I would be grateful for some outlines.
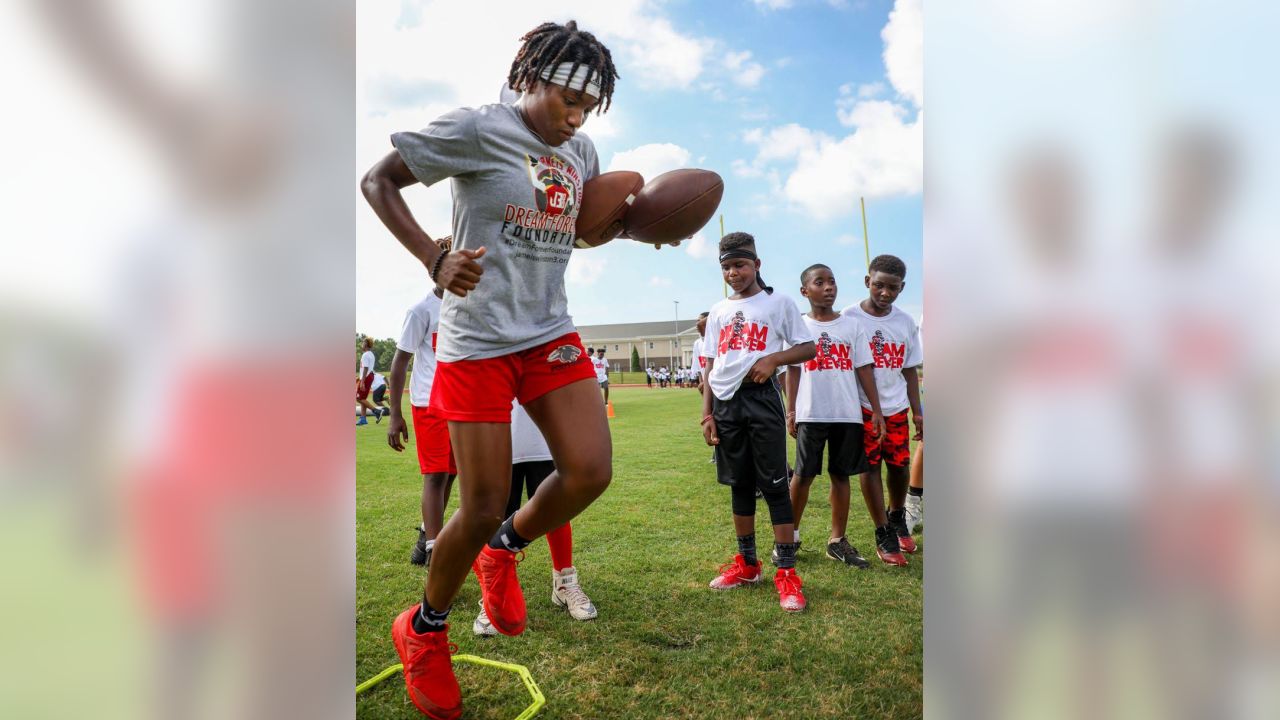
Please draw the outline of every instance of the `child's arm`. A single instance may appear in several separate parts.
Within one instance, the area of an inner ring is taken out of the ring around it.
[[[404,442],[408,442],[408,434],[407,425],[402,414],[402,399],[407,368],[413,354],[397,348],[393,358],[387,380],[391,412],[387,435],[389,447],[399,452],[405,449]]]
[[[713,446],[719,444],[713,413],[713,393],[708,389],[702,393],[702,417],[701,426],[706,444]],[[708,377],[712,370],[714,362],[714,358],[707,357],[706,362],[706,372]]]
[[[886,428],[878,396],[878,391],[874,375],[874,364],[867,364],[855,369],[858,381],[872,408],[872,424],[875,437],[882,437],[886,431]]]
[[[764,383],[772,377],[778,367],[785,365],[797,365],[811,359],[816,356],[816,348],[814,342],[810,341],[794,345],[786,350],[773,353],[760,358],[752,367],[748,374],[748,378],[756,383]]]
[[[915,440],[923,440],[923,428],[924,422],[919,391],[919,380],[917,367],[903,369],[903,376],[907,384],[907,393],[916,428],[916,432],[913,438]]]
[[[787,369],[785,378],[786,394],[786,415],[788,432],[794,439],[797,435],[796,418],[796,397],[798,390],[800,379],[800,368],[795,366],[791,366]]]

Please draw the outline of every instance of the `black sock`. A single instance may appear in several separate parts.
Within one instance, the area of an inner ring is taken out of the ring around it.
[[[750,534],[743,536],[738,536],[737,539],[739,552],[743,557],[746,564],[753,567],[758,562],[755,538],[755,534]]]
[[[775,543],[775,548],[777,552],[776,566],[781,569],[794,568],[796,559],[797,543]]]
[[[532,541],[522,537],[515,531],[513,522],[515,513],[506,519],[488,543],[489,547],[496,549],[504,549],[514,553],[526,548]]]
[[[908,490],[909,495],[920,497],[922,497],[924,488],[919,486],[919,488],[910,486],[909,485]]]
[[[412,622],[414,632],[420,634],[428,632],[436,632],[445,630],[446,624],[451,608],[441,611],[433,610],[424,598],[419,612],[414,615]]]

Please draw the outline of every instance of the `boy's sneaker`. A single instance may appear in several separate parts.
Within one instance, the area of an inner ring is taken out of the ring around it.
[[[383,417],[383,411],[379,409],[375,409],[374,412],[376,419],[375,424],[380,424]]]
[[[485,612],[493,626],[503,634],[512,636],[519,635],[524,631],[527,617],[524,597],[516,572],[517,556],[524,553],[512,553],[504,549],[495,549],[485,545],[473,564],[473,569],[479,579]]]
[[[485,637],[489,637],[498,635],[498,631],[494,628],[485,612],[482,600],[478,602],[479,606],[479,612],[473,624],[473,632],[476,636]]]
[[[802,582],[794,568],[779,568],[776,573],[774,582],[778,592],[781,608],[789,612],[798,612],[804,610],[807,604],[806,600],[802,591]]]
[[[779,557],[776,546],[771,552],[771,561],[776,567],[779,561]],[[797,563],[799,558],[799,554],[802,547],[802,541],[797,540],[795,541],[797,557]]]
[[[909,563],[901,551],[897,534],[889,525],[882,528],[877,528],[875,532],[877,547],[877,555],[886,565],[905,566]]]
[[[922,523],[923,515],[923,496],[919,496],[908,494],[905,503],[906,521],[908,532],[913,534],[916,528]]]
[[[902,508],[888,511],[888,525],[897,535],[901,551],[905,553],[913,553],[917,551],[917,546],[908,528],[906,521],[906,511]]]
[[[552,602],[559,607],[566,608],[571,616],[576,620],[583,621],[595,619],[598,613],[594,605],[579,585],[575,567],[569,567],[561,571],[552,570],[553,587],[552,592]]]
[[[361,416],[361,420],[357,421],[356,426],[368,425],[367,420],[367,419]]]
[[[723,590],[735,588],[748,583],[754,584],[760,582],[762,577],[761,570],[762,564],[758,559],[754,565],[748,565],[741,554],[736,554],[732,562],[721,566],[719,575],[710,582],[709,586],[714,589]]]
[[[847,565],[865,569],[869,568],[870,564],[859,552],[856,548],[849,543],[846,537],[842,537],[838,541],[828,542],[826,552],[829,558],[839,561]]]
[[[455,720],[461,717],[462,709],[460,689],[453,671],[450,656],[457,648],[448,641],[448,624],[443,631],[418,634],[412,628],[413,619],[420,611],[421,604],[417,604],[400,614],[393,623],[392,632],[393,643],[401,660],[406,687],[412,702],[421,712],[434,720]]]
[[[434,544],[434,540],[428,541],[424,530],[419,527],[417,541],[411,552],[410,560],[411,564],[429,567],[430,559]]]

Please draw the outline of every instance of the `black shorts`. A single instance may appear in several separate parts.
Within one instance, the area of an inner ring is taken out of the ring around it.
[[[836,475],[850,476],[869,470],[863,440],[864,426],[860,423],[804,422],[797,424],[796,470],[800,477],[812,478],[822,474],[823,448],[827,447],[827,472]]]
[[[726,401],[713,398],[713,412],[719,444],[715,446],[717,479],[720,483],[732,486],[739,482],[752,483],[763,491],[788,483],[786,432],[785,416],[780,394],[774,381],[771,379],[762,385],[745,381],[733,397]]]
[[[386,393],[387,385],[383,385],[372,391],[372,399],[375,404],[380,404],[384,401]]]
[[[510,490],[506,513],[507,518],[514,513],[522,506],[522,496],[532,498],[538,487],[555,469],[554,462],[549,460],[543,461],[531,461],[513,464]]]

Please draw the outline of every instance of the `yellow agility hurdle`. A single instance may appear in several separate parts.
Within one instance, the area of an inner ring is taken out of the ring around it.
[[[496,661],[468,654],[452,655],[452,661],[496,668],[517,674],[530,694],[532,701],[514,720],[530,720],[545,704],[545,698],[526,666]],[[356,687],[357,696],[403,670],[403,664],[397,663],[385,669]]]

